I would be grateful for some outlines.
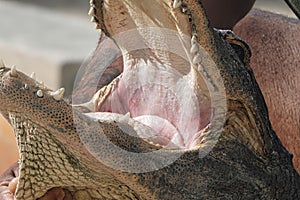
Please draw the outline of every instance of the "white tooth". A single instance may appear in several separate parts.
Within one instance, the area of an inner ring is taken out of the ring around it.
[[[191,43],[196,43],[197,42],[197,38],[194,34],[191,39]]]
[[[195,44],[192,44],[192,46],[190,50],[191,53],[195,53],[199,51],[199,45],[197,43],[193,43]]]
[[[16,66],[15,65],[11,67],[11,71],[10,72],[11,76],[17,76]]]
[[[128,113],[124,115],[119,118],[119,122],[124,123],[128,123],[130,119],[130,112],[128,112]]]
[[[203,66],[200,64],[198,64],[198,71],[202,72],[203,70]]]
[[[35,72],[32,72],[31,76],[30,74],[30,78],[36,81],[36,76]]]
[[[182,10],[183,13],[185,13],[189,10],[185,7],[183,7]]]
[[[94,0],[90,0],[90,4],[91,6],[95,5],[95,1]]]
[[[93,16],[91,19],[91,22],[97,22],[97,18]]]
[[[43,81],[41,81],[40,84],[41,84],[44,89],[45,87],[45,85]]]
[[[36,94],[37,94],[38,97],[42,98],[43,96],[44,95],[42,90],[38,90]]]
[[[130,118],[130,114],[131,116],[130,112],[127,112],[125,116],[128,118]]]
[[[5,65],[3,60],[1,58],[0,63],[0,69],[5,68]]]
[[[173,5],[174,8],[179,8],[182,4],[182,0],[174,0]]]
[[[95,9],[94,7],[91,7],[88,13],[88,15],[93,16],[96,14]]]
[[[52,95],[54,99],[58,101],[62,100],[63,98],[63,97],[65,90],[64,88],[61,88],[57,90],[58,91],[52,92],[50,93],[51,97]]]
[[[196,54],[193,59],[193,64],[197,64],[201,62],[201,58],[200,54]]]

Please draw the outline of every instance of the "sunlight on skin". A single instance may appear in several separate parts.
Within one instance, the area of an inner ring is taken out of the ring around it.
[[[217,28],[226,29],[232,29],[235,24],[243,17],[247,14],[254,4],[255,0],[247,0],[242,1],[238,0],[228,0],[224,1],[212,0],[202,0],[204,6],[208,9],[207,13],[210,19],[213,26]],[[18,176],[18,165],[16,163],[0,177],[0,200],[13,200],[13,194],[15,190],[17,182],[17,178],[14,177]],[[53,199],[67,200],[71,199],[71,194],[68,192],[60,188],[54,188],[49,190],[45,196],[40,199],[44,200]],[[10,151],[17,151],[16,146],[14,147],[10,147]],[[12,157],[12,161],[17,159],[17,155]],[[5,127],[2,124],[3,119],[0,119],[1,127]],[[8,135],[14,135],[11,133],[6,134],[8,138]],[[2,128],[1,135],[4,130],[7,130]],[[0,168],[0,173],[4,170]],[[2,150],[0,152],[8,152]],[[3,163],[2,159],[0,163]],[[12,132],[11,130],[7,132]]]
[[[203,0],[204,6],[208,9],[207,13],[210,19],[212,24],[217,28],[227,29],[231,29],[242,17],[246,15],[251,8],[255,1],[253,0],[247,0],[242,1],[238,0],[228,0],[224,1],[210,0]],[[0,128],[1,126],[0,135],[0,174],[4,172],[4,170],[8,167],[18,159],[18,152],[17,147],[12,129],[9,126],[0,115]],[[8,147],[11,150],[7,151]]]

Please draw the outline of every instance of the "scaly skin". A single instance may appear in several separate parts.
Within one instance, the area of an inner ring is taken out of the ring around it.
[[[162,26],[180,30],[187,35],[197,34],[196,38],[200,45],[208,52],[215,62],[223,80],[224,87],[210,69],[205,68],[200,71],[210,78],[212,92],[225,90],[227,103],[226,116],[223,128],[217,123],[223,120],[217,112],[210,126],[203,132],[203,136],[193,148],[187,149],[163,148],[159,155],[169,157],[182,154],[179,158],[165,167],[152,171],[140,173],[131,173],[108,167],[93,156],[83,143],[87,141],[94,141],[94,137],[104,139],[103,135],[99,134],[100,130],[116,145],[130,152],[141,153],[157,150],[161,147],[140,138],[127,135],[114,121],[102,122],[96,121],[84,115],[78,110],[62,100],[53,98],[51,91],[20,72],[3,67],[0,72],[0,110],[11,122],[14,127],[18,142],[21,156],[20,177],[16,193],[16,199],[37,199],[47,192],[50,188],[61,187],[70,191],[74,199],[221,199],[298,199],[300,195],[300,178],[293,168],[291,162],[291,157],[281,144],[272,130],[267,115],[267,111],[262,96],[249,67],[242,62],[232,48],[222,39],[223,35],[210,28],[200,1],[185,0],[183,5],[187,5],[190,16],[181,13],[181,9],[172,8],[173,1],[164,1],[151,1],[152,6],[163,4],[162,12],[156,11],[163,16],[171,12],[173,16],[179,17],[179,21],[162,22]],[[102,7],[102,2],[91,1],[96,8],[99,23],[104,32],[112,36],[131,27],[118,26],[117,17],[120,13],[119,9],[124,10],[128,9],[124,4],[129,3],[138,9],[141,1],[105,1],[106,8]],[[121,168],[127,165],[141,164],[143,168],[148,168],[149,162],[139,163],[111,151],[111,143],[90,144],[90,148],[97,147],[97,152],[113,164]],[[136,24],[146,26],[151,24],[125,13],[125,24],[136,20]],[[151,50],[149,58],[153,55],[176,66],[172,61],[159,56],[159,51]],[[199,157],[199,152],[205,152],[210,145],[215,143],[214,148],[204,157]],[[131,125],[128,118],[114,120],[120,123]],[[153,166],[160,164],[157,155],[152,157]],[[190,25],[184,27],[176,26],[171,23],[186,24]],[[215,136],[218,132],[222,133],[217,141]],[[125,47],[116,40],[121,49]],[[217,104],[215,110],[223,108]],[[114,17],[107,19],[107,14]],[[190,23],[189,17],[194,18]],[[146,14],[151,17],[151,12]]]

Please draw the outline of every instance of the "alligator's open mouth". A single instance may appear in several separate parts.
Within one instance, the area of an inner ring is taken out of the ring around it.
[[[162,65],[158,67],[158,64],[152,65],[150,61],[147,64],[142,61],[138,61],[134,65],[126,67],[124,72],[109,85],[100,90],[100,95],[96,102],[96,107],[95,111],[100,112],[107,112],[120,114],[125,117],[130,117],[139,136],[145,137],[154,143],[166,146],[177,146],[183,148],[189,148],[196,144],[201,134],[201,131],[209,124],[212,111],[209,93],[202,78],[198,78],[199,82],[201,79],[201,88],[198,83],[192,76],[196,72],[192,70],[187,74],[183,75],[173,69]],[[146,133],[149,135],[143,135],[141,128],[143,125],[153,130]]]
[[[108,0],[102,1],[96,1],[92,0],[90,14],[92,19],[105,34],[112,38],[121,50],[124,63],[124,72],[94,96],[92,111],[119,114],[151,130],[147,135],[137,132],[138,135],[145,137],[153,143],[165,146],[174,146],[188,149],[200,143],[201,133],[210,122],[214,114],[209,86],[207,84],[214,81],[203,68],[211,64],[208,55],[198,41],[207,42],[208,38],[202,37],[200,31],[205,30],[195,25],[204,25],[197,9],[201,6],[196,2],[187,2],[166,0],[160,1],[112,1]],[[93,116],[101,117],[96,112]]]

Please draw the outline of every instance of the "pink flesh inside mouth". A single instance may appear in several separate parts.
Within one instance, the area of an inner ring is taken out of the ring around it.
[[[96,112],[108,112],[122,114],[130,113],[130,118],[151,128],[154,133],[154,137],[150,140],[154,143],[164,146],[173,146],[185,149],[189,149],[199,143],[199,138],[203,129],[210,123],[212,112],[211,103],[209,98],[203,98],[202,92],[191,84],[191,77],[188,75],[183,75],[167,67],[154,65],[147,63],[147,66],[141,65],[139,61],[139,64],[127,68],[128,70],[124,69],[123,74],[114,81],[114,86],[110,91],[108,96],[98,104]],[[164,138],[162,141],[158,138]]]

